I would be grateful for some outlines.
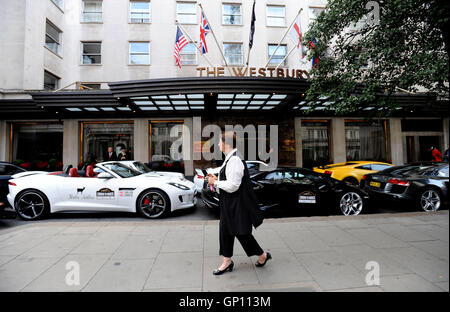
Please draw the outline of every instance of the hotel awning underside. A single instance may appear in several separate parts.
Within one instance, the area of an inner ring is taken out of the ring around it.
[[[304,79],[284,78],[231,77],[204,78],[180,78],[125,81],[108,83],[110,90],[41,92],[31,92],[32,100],[0,100],[0,111],[1,119],[52,118],[136,118],[140,117],[237,115],[254,116],[264,115],[279,118],[286,116],[335,116],[334,111],[325,109],[331,103],[325,98],[318,99],[318,106],[312,111],[307,110],[311,104],[303,100],[310,84]],[[399,94],[392,95],[399,107],[395,114],[402,117],[413,116],[440,116],[448,111],[448,101],[438,101],[434,98],[424,95]],[[375,104],[361,108],[347,116],[360,116],[375,115],[379,109]]]

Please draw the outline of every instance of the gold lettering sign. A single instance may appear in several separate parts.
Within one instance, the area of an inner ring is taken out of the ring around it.
[[[288,78],[298,78],[309,79],[310,77],[309,72],[300,69],[278,68],[277,69],[273,68],[239,67],[231,67],[230,70],[232,76],[239,77],[249,76],[252,77],[265,77]],[[225,67],[198,67],[196,69],[198,73],[199,77],[225,77]]]

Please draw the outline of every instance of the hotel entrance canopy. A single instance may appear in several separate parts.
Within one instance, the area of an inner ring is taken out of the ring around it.
[[[0,100],[0,112],[2,119],[23,118],[122,118],[168,116],[227,115],[237,114],[279,116],[304,116],[308,114],[314,116],[333,116],[335,112],[325,109],[330,104],[325,97],[318,99],[319,104],[312,113],[308,111],[310,103],[306,102],[304,98],[309,86],[307,80],[299,78],[235,77],[199,77],[197,78],[180,78],[125,81],[108,83],[109,90],[41,92],[29,92],[33,99],[25,100]],[[435,116],[448,111],[448,102],[436,101],[436,99],[425,95],[412,95],[401,93],[392,96],[400,108],[396,113],[401,116]],[[380,109],[374,105],[363,107],[351,115],[366,116],[369,112]]]

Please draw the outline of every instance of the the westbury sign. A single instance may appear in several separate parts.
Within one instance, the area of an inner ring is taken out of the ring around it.
[[[301,78],[306,79],[310,77],[309,73],[307,71],[299,69],[260,67],[262,68],[250,67],[212,67],[214,68],[206,67],[196,67],[199,77],[220,77],[232,75],[232,76],[241,77],[247,76],[252,77],[266,77],[289,78]]]

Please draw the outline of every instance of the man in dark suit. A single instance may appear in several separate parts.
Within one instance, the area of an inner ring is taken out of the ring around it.
[[[105,153],[104,161],[114,161],[118,160],[118,158],[116,154],[113,150],[113,147],[108,147],[108,150],[106,154]]]

